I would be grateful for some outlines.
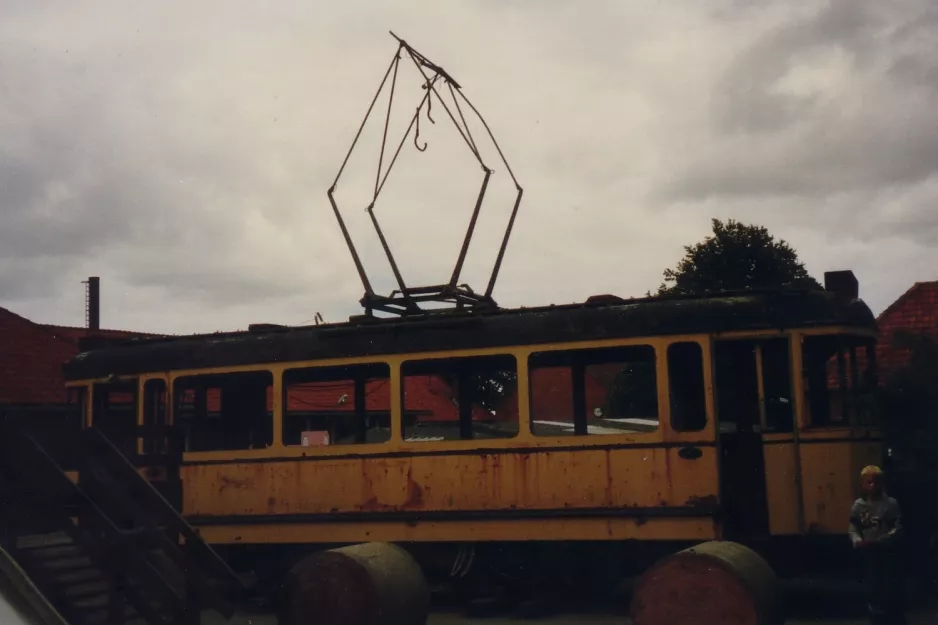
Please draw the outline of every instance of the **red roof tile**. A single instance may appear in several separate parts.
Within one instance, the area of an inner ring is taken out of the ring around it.
[[[0,308],[0,404],[40,404],[61,403],[66,401],[65,383],[61,370],[63,364],[78,353],[78,339],[88,335],[123,337],[138,335],[132,332],[105,330],[91,331],[85,328],[74,328],[37,324],[4,308]]]
[[[94,337],[115,338],[150,337],[156,337],[162,335],[150,333],[146,333],[122,330],[102,329],[93,330],[85,327],[62,326],[47,324],[37,324],[48,330],[57,336],[71,341],[77,344],[79,339]]]
[[[532,398],[531,419],[539,421],[555,421],[572,422],[573,398],[573,386],[571,369],[567,367],[543,367],[530,372],[530,394]],[[590,367],[585,383],[587,418],[594,418],[593,409],[598,408],[606,409],[608,391],[616,374],[621,370],[621,365],[613,363],[609,365],[594,365]],[[517,394],[513,393],[504,399],[499,412],[517,419]]]
[[[439,376],[410,376],[405,379],[405,408],[408,413],[417,413],[421,422],[436,421],[458,421],[458,412],[453,389]],[[296,383],[287,387],[286,411],[309,413],[338,413],[354,411],[354,381],[340,381]],[[375,412],[390,411],[390,380],[373,380],[366,383],[366,410]],[[473,420],[501,420],[516,418],[516,410],[511,414],[500,412],[493,416],[485,411],[480,405],[474,405],[473,410]],[[219,389],[208,389],[206,395],[208,412],[218,412],[221,408],[221,393]],[[267,409],[272,409],[272,387],[267,388]]]
[[[938,281],[916,283],[879,315],[877,322],[880,334],[877,349],[877,364],[881,374],[879,379],[886,380],[891,373],[908,364],[910,356],[909,350],[898,346],[895,340],[896,332],[905,332],[938,338]]]

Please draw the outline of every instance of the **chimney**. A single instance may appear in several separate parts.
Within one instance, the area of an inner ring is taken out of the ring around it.
[[[859,299],[859,294],[858,281],[851,270],[835,271],[825,272],[824,277],[824,289],[846,299]]]
[[[86,292],[86,325],[88,329],[95,330],[100,329],[100,277],[89,277],[85,284],[87,285]]]

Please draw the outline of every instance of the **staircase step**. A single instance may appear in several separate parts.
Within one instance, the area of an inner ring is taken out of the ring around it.
[[[69,545],[74,545],[74,543],[69,535],[64,532],[55,532],[57,533],[45,534],[22,535],[16,538],[17,549],[24,550]]]
[[[69,623],[72,625],[107,625],[109,617],[109,609],[107,601],[107,596],[104,596],[104,601],[80,606],[71,606],[68,610]],[[125,605],[122,614],[124,624],[130,621],[146,623],[147,622],[131,605]]]
[[[83,600],[88,598],[107,594],[109,590],[109,583],[105,578],[101,580],[75,584],[70,584],[61,588],[61,592],[65,599],[71,602]]]
[[[97,582],[107,582],[107,578],[103,572],[97,568],[87,568],[71,571],[67,571],[57,574],[52,582],[58,586],[68,586],[86,583]]]

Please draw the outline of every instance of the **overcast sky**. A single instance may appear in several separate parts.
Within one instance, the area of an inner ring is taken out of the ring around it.
[[[0,305],[41,323],[84,324],[84,278],[101,276],[103,327],[177,333],[243,328],[254,322],[302,324],[319,312],[330,322],[358,312],[362,289],[325,195],[395,49],[391,29],[450,72],[487,119],[526,193],[495,294],[502,306],[571,302],[602,292],[635,297],[659,286],[662,270],[678,261],[683,247],[706,236],[712,216],[760,223],[791,244],[819,280],[825,270],[853,268],[863,296],[877,313],[916,281],[938,279],[938,4],[931,0],[801,2],[724,0],[355,2],[107,1],[73,3],[0,0]],[[375,208],[407,280],[413,284],[444,283],[450,274],[483,174],[440,107],[432,108],[435,125],[421,118],[421,154],[408,141]],[[383,100],[340,182],[338,195],[377,291],[389,292],[393,281],[364,213],[376,174]],[[511,204],[513,189],[504,167],[489,152],[485,162],[496,171],[463,279],[483,290]],[[390,135],[398,139],[422,94],[413,65],[402,63]]]

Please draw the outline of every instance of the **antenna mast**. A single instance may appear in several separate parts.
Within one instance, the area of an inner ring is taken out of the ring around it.
[[[391,32],[391,36],[398,42],[398,47],[327,195],[366,292],[361,301],[369,317],[376,311],[400,315],[424,314],[430,312],[421,306],[431,302],[448,304],[450,310],[497,308],[492,294],[522,197],[523,192],[491,130],[480,113],[464,94],[460,85],[443,69],[418,52],[405,41]],[[440,104],[482,169],[483,177],[468,227],[449,282],[441,285],[414,287],[406,285],[376,216],[375,205],[393,166],[412,131],[414,147],[422,153],[428,146],[419,144],[419,122],[423,110],[431,123],[437,123],[430,115],[434,100]],[[391,77],[381,146],[372,198],[366,209],[380,241],[398,286],[397,290],[386,296],[375,294],[346,226],[334,194],[343,172],[380,95]],[[485,292],[481,294],[475,292],[467,285],[458,282],[493,170],[485,164],[466,120],[461,101],[479,121],[493,144],[517,191],[512,210]],[[409,59],[422,77],[424,94],[406,130],[384,170],[388,129],[399,67],[402,59]],[[450,104],[445,100],[441,92],[450,94]]]

